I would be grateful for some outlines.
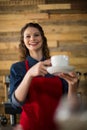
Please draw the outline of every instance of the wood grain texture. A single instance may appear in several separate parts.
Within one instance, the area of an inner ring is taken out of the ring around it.
[[[41,5],[42,4],[38,5],[38,6],[41,11],[46,10],[44,11],[48,10],[52,10],[63,9],[71,9],[71,4],[43,4]]]

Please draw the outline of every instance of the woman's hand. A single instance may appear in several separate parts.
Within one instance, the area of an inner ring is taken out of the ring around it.
[[[19,124],[18,123],[15,127],[14,126],[12,130],[23,130],[22,126]]]
[[[68,94],[71,95],[76,93],[77,91],[78,81],[78,77],[76,73],[74,72],[71,72],[67,73],[62,73],[58,74],[58,76],[64,79],[68,82],[69,87],[68,90]]]
[[[50,58],[49,60],[41,61],[39,62],[35,65],[29,69],[29,73],[32,77],[39,76],[44,76],[48,73],[47,70],[47,66],[50,66],[51,64]]]

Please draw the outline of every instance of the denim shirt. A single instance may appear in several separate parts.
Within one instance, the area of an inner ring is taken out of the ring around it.
[[[18,108],[16,107],[20,107],[25,103],[23,102],[19,102],[16,98],[14,94],[14,92],[23,79],[24,75],[25,77],[26,72],[25,61],[21,61],[23,62],[18,62],[13,64],[10,69],[10,99],[13,105],[13,107]],[[39,62],[40,61],[38,61],[33,58],[29,56],[27,56],[26,60],[28,60],[29,64],[29,68],[30,68],[34,65]],[[65,80],[61,78],[63,85],[63,94],[67,94],[68,90],[68,84]],[[54,75],[48,73],[48,74],[45,75],[45,77],[53,77]],[[42,58],[41,61],[44,61],[45,59],[46,58]]]

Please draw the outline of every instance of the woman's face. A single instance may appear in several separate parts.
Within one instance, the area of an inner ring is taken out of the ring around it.
[[[41,50],[43,42],[42,37],[39,30],[36,28],[32,27],[28,27],[24,32],[24,41],[25,45],[29,51],[36,51]]]

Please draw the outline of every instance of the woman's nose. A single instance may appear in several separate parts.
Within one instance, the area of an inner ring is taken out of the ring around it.
[[[30,40],[34,40],[35,39],[33,35],[32,37],[31,35]]]

